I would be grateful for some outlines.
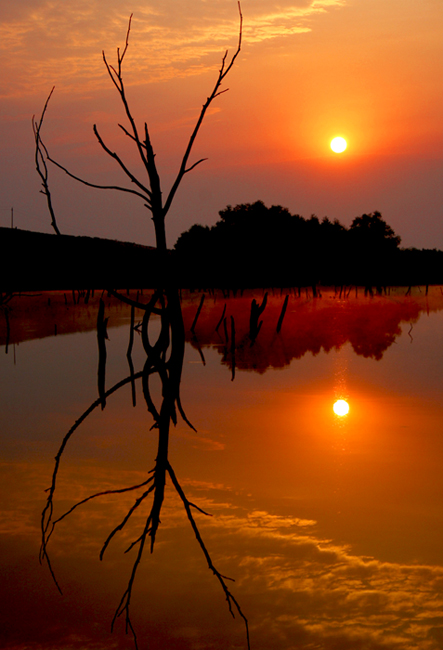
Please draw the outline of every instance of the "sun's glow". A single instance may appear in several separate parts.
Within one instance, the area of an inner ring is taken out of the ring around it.
[[[341,153],[346,150],[347,146],[347,144],[346,140],[342,137],[334,137],[330,143],[330,145],[331,149],[336,153]]]
[[[349,405],[345,400],[341,399],[335,402],[333,406],[333,410],[335,414],[341,417],[347,415],[349,411]]]

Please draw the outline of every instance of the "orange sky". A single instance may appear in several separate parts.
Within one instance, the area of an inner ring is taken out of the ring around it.
[[[439,0],[370,0],[287,0],[277,3],[265,0],[243,0],[244,38],[241,55],[225,86],[231,89],[215,101],[195,145],[195,159],[208,156],[209,160],[185,178],[168,220],[168,243],[171,247],[180,233],[196,222],[214,224],[225,205],[262,200],[269,204],[282,204],[295,214],[335,217],[347,225],[360,213],[380,210],[406,246],[443,248],[441,161],[443,149],[442,125],[443,11]],[[0,225],[9,227],[14,207],[14,226],[50,232],[50,221],[34,167],[31,116],[39,113],[53,84],[56,88],[45,123],[44,138],[54,157],[92,182],[122,182],[117,169],[103,156],[91,130],[95,122],[111,147],[123,153],[130,164],[137,162],[116,124],[125,119],[100,57],[103,47],[111,59],[124,42],[128,16],[134,14],[129,50],[125,64],[128,93],[136,117],[149,122],[166,193],[177,169],[185,143],[200,109],[212,87],[225,48],[235,49],[238,26],[237,2],[203,1],[102,2],[26,0],[0,8],[0,49],[2,65],[1,180]],[[126,196],[84,189],[53,170],[50,179],[60,230],[67,234],[83,234],[154,243],[150,217],[143,205]],[[337,134],[348,139],[346,154],[332,154],[328,141]]]

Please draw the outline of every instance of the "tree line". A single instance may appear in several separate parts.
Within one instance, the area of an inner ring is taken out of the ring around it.
[[[175,245],[176,262],[181,284],[200,288],[204,286],[243,288],[278,286],[312,287],[315,295],[319,285],[330,286],[356,285],[365,287],[369,291],[383,292],[388,285],[408,285],[441,283],[443,279],[443,252],[434,250],[400,249],[401,239],[387,223],[378,211],[355,217],[348,229],[336,219],[331,221],[327,216],[320,220],[316,215],[305,218],[297,214],[292,216],[288,209],[278,205],[268,207],[261,201],[227,207],[219,212],[220,218],[213,227],[196,224],[180,235]]]

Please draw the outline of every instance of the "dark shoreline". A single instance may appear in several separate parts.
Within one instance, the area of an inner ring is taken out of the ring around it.
[[[61,290],[66,291],[90,289],[94,287],[104,287],[123,290],[130,289],[149,289],[164,284],[159,255],[155,248],[126,242],[81,236],[59,235],[2,227],[0,231],[0,293]],[[178,256],[175,251],[169,251],[170,259],[169,269],[173,276],[175,285],[182,288],[209,289],[252,289],[251,282],[247,280],[249,269],[244,265],[243,272],[232,268],[229,258],[214,267],[214,260],[203,263],[195,257],[190,259]],[[402,249],[396,251],[391,270],[381,285],[384,292],[387,286],[422,286],[443,284],[443,251],[435,250]],[[295,287],[315,286],[297,273],[290,278],[280,272],[276,265],[264,257],[257,266],[256,288]],[[350,265],[343,282],[343,286],[359,284]],[[333,286],[333,267],[331,277],[319,278],[316,282],[322,286]],[[204,251],[206,258],[211,258],[210,251]],[[377,291],[374,277],[373,288]]]
[[[155,248],[126,242],[81,236],[59,235],[7,228],[0,228],[0,292],[68,290],[88,289],[94,287],[111,287],[117,289],[155,287],[159,281],[158,256]]]

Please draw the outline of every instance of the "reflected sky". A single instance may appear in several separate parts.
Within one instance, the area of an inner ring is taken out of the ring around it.
[[[186,348],[182,401],[197,433],[179,422],[171,438],[171,461],[190,499],[214,516],[198,515],[200,530],[221,572],[236,579],[232,587],[250,622],[252,647],[258,650],[321,649],[328,650],[438,650],[443,645],[443,477],[441,473],[443,404],[443,312],[426,310],[411,320],[400,320],[394,340],[383,352],[381,359],[356,353],[352,340],[292,359],[282,367],[259,372],[238,369],[233,382],[218,342],[202,345],[205,366],[194,342]],[[23,342],[0,357],[1,417],[1,495],[0,542],[4,599],[0,614],[0,646],[14,650],[132,648],[121,626],[111,636],[110,621],[124,589],[132,558],[122,553],[136,534],[144,513],[135,514],[131,526],[115,539],[102,563],[97,559],[102,542],[134,501],[132,496],[116,495],[85,505],[60,524],[51,541],[53,564],[65,594],[59,597],[45,567],[38,566],[39,520],[58,445],[64,433],[97,396],[97,347],[95,331]],[[229,617],[222,594],[209,573],[179,501],[169,485],[156,549],[152,556],[145,555],[134,593],[134,617],[141,648],[193,650],[245,647],[243,624]],[[129,385],[109,398],[105,411],[97,411],[79,428],[63,459],[55,505],[60,513],[79,499],[99,490],[128,486],[144,480],[152,464],[157,445],[139,385],[137,406],[133,409]],[[127,376],[127,327],[109,329],[107,386]],[[333,415],[332,404],[345,395],[351,409],[344,419]],[[136,340],[134,364],[138,370],[143,358]]]

